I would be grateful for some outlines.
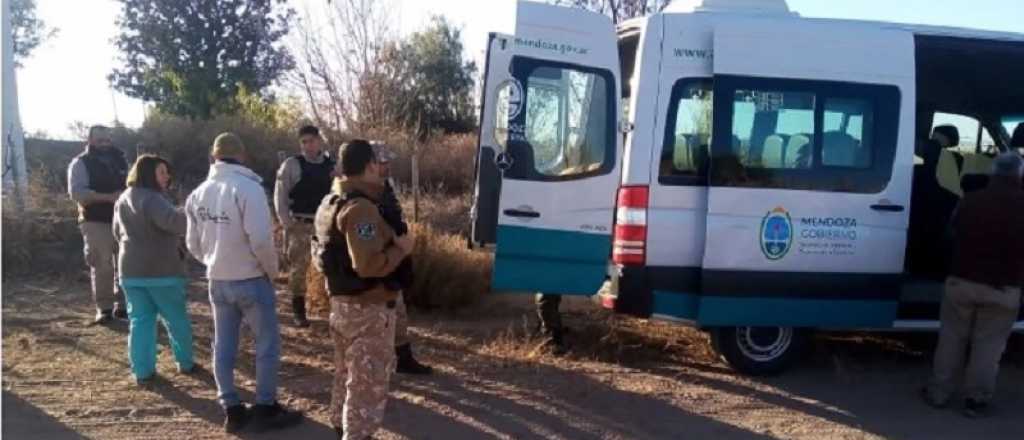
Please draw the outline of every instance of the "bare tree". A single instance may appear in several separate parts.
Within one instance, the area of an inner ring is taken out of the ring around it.
[[[365,103],[363,88],[368,78],[376,78],[382,75],[379,59],[395,39],[396,34],[390,13],[396,8],[392,0],[333,0],[308,8],[303,12],[295,27],[290,46],[298,65],[290,75],[290,83],[306,98],[310,115],[318,124],[339,130],[367,124],[371,115],[359,111],[360,103]]]
[[[551,0],[552,4],[571,6],[590,10],[607,15],[611,18],[613,23],[617,24],[632,18],[639,17],[662,11],[672,0]]]

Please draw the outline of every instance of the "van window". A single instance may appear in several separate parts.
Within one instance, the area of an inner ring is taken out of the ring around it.
[[[610,72],[566,64],[516,57],[512,60],[512,71],[517,83],[513,89],[523,90],[521,107],[512,106],[498,112],[500,118],[503,114],[508,121],[508,151],[512,164],[505,174],[506,178],[536,180],[567,180],[610,172],[614,165],[615,131],[617,119],[614,113],[616,99],[613,80]],[[499,98],[499,105],[509,102]]]
[[[933,118],[932,129],[929,133],[929,137],[936,127],[943,125],[954,125],[958,130],[960,139],[956,140],[959,144],[950,150],[962,153],[973,154],[976,150],[977,141],[976,136],[977,136],[980,123],[976,118],[964,115],[940,112],[936,112]]]
[[[739,139],[739,146],[732,148],[742,165],[749,168],[782,169],[809,168],[811,164],[810,159],[810,134],[814,132],[814,114],[815,96],[811,93],[773,90],[744,90],[734,91],[732,135]]]
[[[822,81],[790,80],[724,76],[716,79],[714,133],[731,133],[728,137],[716,136],[712,140],[711,185],[846,192],[875,193],[883,190],[891,177],[898,129],[900,94],[897,87]]]
[[[712,120],[712,81],[708,79],[684,79],[674,84],[669,105],[666,131],[663,145],[659,170],[659,182],[667,184],[702,184],[698,176],[706,176],[706,166],[710,151],[710,143]]]

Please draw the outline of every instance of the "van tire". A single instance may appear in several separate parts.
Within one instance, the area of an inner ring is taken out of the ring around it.
[[[717,327],[710,330],[712,344],[716,352],[734,369],[742,373],[753,376],[770,376],[782,373],[801,355],[808,341],[808,330],[790,327]]]

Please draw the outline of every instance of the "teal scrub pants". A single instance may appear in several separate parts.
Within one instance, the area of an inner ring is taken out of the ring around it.
[[[132,373],[136,379],[146,379],[154,375],[156,367],[156,318],[161,317],[168,334],[172,352],[180,370],[190,370],[193,366],[193,343],[191,325],[186,306],[185,280],[181,278],[128,278],[121,281],[127,299],[130,324],[130,334],[128,346]]]

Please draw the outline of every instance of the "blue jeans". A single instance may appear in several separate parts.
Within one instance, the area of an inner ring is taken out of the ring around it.
[[[181,278],[128,278],[122,280],[122,287],[126,295],[130,322],[129,355],[133,376],[137,379],[147,379],[155,374],[156,356],[156,318],[161,317],[168,334],[170,345],[179,369],[186,370],[193,368],[193,355],[191,323],[187,313],[186,304],[185,279]]]
[[[243,280],[210,280],[209,287],[210,301],[213,309],[215,332],[213,347],[214,352],[213,367],[218,390],[218,401],[225,408],[241,403],[234,385],[234,370],[239,340],[240,324],[244,321],[254,335],[256,383],[256,404],[273,404],[276,400],[277,374],[280,362],[280,336],[275,304],[275,291],[267,276]]]

